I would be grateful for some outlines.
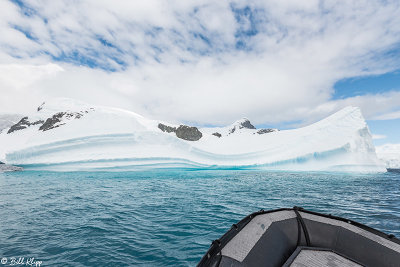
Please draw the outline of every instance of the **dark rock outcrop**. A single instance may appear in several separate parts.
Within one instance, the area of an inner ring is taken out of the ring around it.
[[[10,127],[10,128],[7,133],[8,134],[9,134],[16,131],[24,129],[30,126],[30,122],[28,121],[28,117],[23,117],[19,122]]]
[[[44,131],[59,127],[60,126],[65,124],[66,123],[61,123],[63,119],[64,118],[68,120],[73,119],[78,119],[82,117],[84,113],[74,112],[60,112],[55,114],[51,117],[46,119],[46,121],[42,120],[39,120],[34,122],[30,122],[28,118],[29,117],[26,117],[22,118],[19,122],[10,127],[10,128],[7,133],[9,134],[16,131],[28,128],[29,126],[42,124],[41,125],[39,129],[39,130]]]
[[[75,119],[80,119],[83,115],[83,114],[78,112],[75,112],[71,113],[65,113],[65,117],[68,119],[74,118]],[[88,111],[85,112],[88,113]]]
[[[43,124],[45,122],[43,120],[39,120],[30,124],[33,125]]]
[[[178,138],[189,141],[197,141],[202,137],[202,133],[199,131],[197,127],[193,127],[185,125],[180,125],[178,128],[159,123],[158,128],[164,132],[170,133],[174,132]]]
[[[199,131],[197,127],[192,127],[184,125],[180,125],[176,130],[176,132],[175,132],[177,137],[188,141],[197,141],[202,137],[202,133]]]
[[[170,133],[172,132],[176,132],[177,128],[176,130],[176,127],[173,127],[160,123],[158,125],[159,130],[160,129],[164,132]]]
[[[78,119],[82,117],[83,115],[82,113],[76,112],[68,112],[70,113],[64,112],[59,112],[55,114],[52,117],[47,119],[39,129],[39,130],[44,131],[50,130],[58,127],[65,124],[66,123],[59,123],[62,122],[64,117],[69,120],[72,119]]]
[[[237,122],[234,127],[229,130],[229,134],[235,133],[234,132],[238,129],[244,129],[242,128],[251,129],[256,129],[251,123],[248,119],[244,119],[242,120]]]
[[[257,134],[263,134],[277,131],[274,129],[261,129],[257,131]]]
[[[61,122],[62,117],[67,113],[64,112],[61,112],[57,113],[50,118],[47,119],[44,123],[39,129],[39,130],[44,131],[50,130],[51,129],[59,127],[59,126],[63,124],[55,125],[60,122]]]
[[[222,135],[220,133],[216,132],[211,135],[213,135],[219,137],[217,138],[221,138]]]
[[[9,134],[16,131],[25,129],[30,126],[33,125],[43,124],[44,122],[43,120],[39,120],[34,122],[30,122],[28,118],[29,117],[24,117],[17,123],[10,127],[10,128],[7,133],[8,134]]]
[[[4,164],[4,163],[0,161],[0,165],[3,164]]]
[[[0,114],[0,132],[5,129],[8,129],[15,124],[20,121],[23,116],[19,114]]]
[[[43,102],[37,109],[38,112],[43,109],[43,107],[45,104],[45,102]]]
[[[250,122],[248,119],[246,119],[242,121],[239,125],[239,129],[245,128],[250,129],[256,129]]]

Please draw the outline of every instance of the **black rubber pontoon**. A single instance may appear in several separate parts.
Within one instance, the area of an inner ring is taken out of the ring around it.
[[[400,267],[400,240],[391,235],[387,235],[377,230],[353,221],[334,216],[317,213],[295,207],[291,209],[281,209],[269,211],[259,211],[246,217],[238,223],[233,225],[231,229],[219,239],[214,241],[208,251],[197,266],[302,266],[361,266]]]

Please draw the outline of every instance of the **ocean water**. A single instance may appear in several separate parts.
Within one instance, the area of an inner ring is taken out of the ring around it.
[[[238,171],[181,171],[149,172],[76,172],[66,173],[29,171],[10,173],[0,173],[0,259],[7,259],[6,267],[11,263],[11,258],[24,257],[24,261],[34,256],[34,261],[41,261],[41,266],[195,266],[214,239],[218,238],[243,217],[257,210],[299,206],[318,212],[329,213],[355,220],[385,232],[400,236],[400,173],[389,173],[376,175],[358,174],[309,173]]]

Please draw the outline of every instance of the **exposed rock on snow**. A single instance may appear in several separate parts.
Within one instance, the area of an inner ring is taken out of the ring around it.
[[[8,128],[16,123],[23,117],[22,115],[14,114],[0,114],[0,132],[5,129]]]
[[[217,136],[219,138],[221,138],[222,135],[220,133],[216,132],[214,133],[212,133],[212,135]]]
[[[65,124],[66,123],[59,123],[62,121],[62,117],[67,113],[63,112],[59,112],[46,120],[43,125],[39,128],[39,130],[44,131],[50,130]]]
[[[202,137],[202,133],[199,131],[197,127],[193,127],[185,125],[181,125],[178,127],[174,127],[159,123],[158,128],[164,132],[170,133],[174,132],[178,138],[189,141],[197,141]]]
[[[239,129],[245,128],[248,129],[256,129],[247,118],[246,118],[242,119],[243,120],[237,122],[239,127]]]
[[[9,134],[19,130],[23,130],[36,125],[41,125],[39,128],[40,131],[47,131],[59,127],[64,124],[69,120],[75,119],[79,119],[86,114],[94,110],[94,108],[90,108],[87,110],[77,112],[65,111],[61,112],[57,112],[54,114],[50,114],[54,112],[52,112],[52,107],[46,112],[42,115],[51,115],[49,117],[31,122],[28,117],[24,117],[17,123],[11,126],[7,133]],[[37,108],[37,111],[40,115],[43,108],[46,107],[45,102]],[[34,117],[38,117],[38,114],[35,114]]]
[[[176,131],[176,127],[168,126],[164,124],[160,123],[158,125],[159,130],[160,129],[164,132],[170,133],[173,132],[175,133]]]
[[[42,109],[45,104],[45,102],[44,102],[37,108],[37,111],[43,110]]]
[[[0,133],[0,160],[8,164],[18,165],[28,169],[41,169],[63,171],[68,170],[113,169],[134,170],[145,168],[236,168],[277,170],[332,171],[386,171],[382,163],[378,160],[367,125],[359,109],[352,107],[346,108],[321,121],[299,129],[279,131],[258,130],[269,134],[257,134],[257,130],[248,119],[243,119],[227,127],[199,128],[184,125],[176,126],[145,118],[133,112],[107,107],[94,107],[84,103],[64,99],[56,102],[46,102],[39,110],[20,123],[21,130]],[[45,122],[41,126],[35,125],[29,121],[37,122],[41,120]]]
[[[28,117],[25,117],[23,118],[16,124],[10,127],[10,128],[7,133],[9,134],[15,131],[21,130],[26,128],[30,126],[30,122],[28,121]]]
[[[230,133],[234,133],[236,130],[245,128],[246,129],[256,129],[247,118],[244,118],[240,120],[235,122],[229,132]]]
[[[77,112],[69,112],[71,113],[63,112],[59,112],[55,114],[52,117],[47,119],[39,129],[39,130],[44,131],[45,131],[56,128],[60,126],[66,124],[62,122],[66,119],[66,120],[77,119],[81,118],[83,115],[83,113]],[[88,113],[87,110],[86,113]]]
[[[12,133],[13,132],[25,129],[33,125],[43,124],[44,121],[43,120],[39,120],[34,122],[30,122],[28,117],[24,117],[16,124],[10,127],[10,128],[7,133],[8,134]]]
[[[197,127],[192,127],[184,125],[180,125],[176,130],[176,136],[184,140],[191,141],[197,141],[202,137],[202,133],[199,131]]]
[[[257,131],[257,134],[262,134],[274,132],[279,130],[276,129],[261,129]]]

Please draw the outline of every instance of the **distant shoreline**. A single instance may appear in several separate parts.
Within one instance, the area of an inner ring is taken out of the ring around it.
[[[387,168],[388,173],[389,172],[393,172],[400,173],[400,168]]]
[[[0,173],[2,172],[17,171],[21,171],[24,169],[21,167],[15,166],[6,164],[2,162],[0,162]]]

